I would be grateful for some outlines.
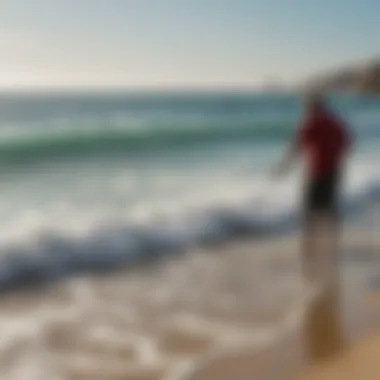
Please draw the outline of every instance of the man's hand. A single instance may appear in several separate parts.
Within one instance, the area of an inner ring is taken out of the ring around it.
[[[280,179],[280,178],[285,176],[289,170],[289,166],[290,166],[288,162],[283,161],[273,167],[271,171],[271,175],[276,179]]]
[[[297,153],[296,149],[292,146],[291,145],[281,162],[272,169],[272,173],[270,173],[274,176],[272,177],[279,178],[287,174],[297,155]]]

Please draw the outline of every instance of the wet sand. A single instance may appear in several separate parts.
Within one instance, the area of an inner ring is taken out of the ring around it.
[[[86,277],[61,283],[38,291],[3,296],[0,300],[0,321],[2,332],[0,343],[0,378],[6,380],[208,380],[253,379],[272,380],[293,379],[299,372],[302,380],[326,379],[317,374],[325,363],[352,351],[358,362],[367,350],[369,357],[378,342],[375,335],[361,345],[355,345],[376,323],[374,300],[378,299],[368,285],[380,267],[376,255],[377,250],[367,232],[347,233],[344,239],[343,255],[350,259],[342,266],[339,304],[330,291],[326,296],[312,302],[301,282],[297,238],[278,239],[270,242],[260,241],[235,243],[215,250],[193,252],[141,270],[115,273],[100,277]],[[333,362],[325,368],[333,368]]]
[[[296,379],[299,380],[354,380],[358,379],[369,380],[375,380],[380,378],[380,363],[379,359],[380,345],[380,332],[378,329],[376,332],[372,332],[368,337],[334,360],[326,362],[307,371]]]

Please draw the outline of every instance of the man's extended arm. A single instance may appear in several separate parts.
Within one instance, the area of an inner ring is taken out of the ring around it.
[[[275,175],[280,176],[286,174],[289,170],[291,166],[297,158],[302,148],[307,142],[310,132],[309,134],[310,129],[306,123],[302,123],[296,130],[292,139],[286,150],[280,162],[275,169]]]
[[[296,159],[299,151],[296,142],[293,140],[289,145],[286,150],[281,160],[275,169],[275,175],[280,176],[286,174],[289,170],[291,166]]]

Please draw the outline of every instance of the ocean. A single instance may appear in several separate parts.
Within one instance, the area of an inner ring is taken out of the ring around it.
[[[244,237],[258,238],[295,232],[299,224],[300,167],[296,167],[286,180],[274,180],[270,175],[271,169],[283,152],[301,113],[299,98],[291,94],[218,93],[19,93],[0,94],[0,288],[7,289],[27,284],[45,282],[68,275],[119,268],[187,252],[200,247],[219,244]],[[360,218],[380,198],[380,98],[349,95],[334,95],[329,99],[330,107],[347,121],[355,137],[355,147],[346,175],[342,206],[347,223],[369,223]]]

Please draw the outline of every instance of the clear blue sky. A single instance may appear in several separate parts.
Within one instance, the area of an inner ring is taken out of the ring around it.
[[[195,87],[254,86],[268,79],[279,78],[288,82],[296,81],[313,72],[380,55],[380,0],[92,0],[0,0],[0,87],[127,87]]]

